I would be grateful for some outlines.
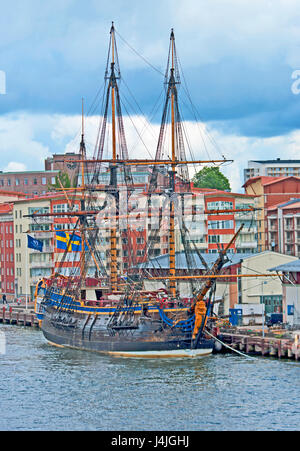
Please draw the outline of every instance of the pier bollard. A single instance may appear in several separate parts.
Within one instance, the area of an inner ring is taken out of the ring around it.
[[[276,356],[277,352],[277,350],[275,346],[274,347],[274,343],[272,343],[271,345],[270,343],[269,354],[271,356]]]
[[[261,344],[261,355],[263,356],[267,354],[268,352],[268,342],[263,338],[262,337]]]
[[[24,326],[26,326],[26,321],[27,317],[26,319],[26,313],[24,313],[24,321],[23,319],[24,323]]]
[[[278,358],[281,358],[282,354],[281,344],[281,340],[278,340],[277,345],[277,352]]]
[[[9,321],[11,325],[12,322],[12,307],[10,307],[9,310]]]
[[[298,350],[299,338],[298,334],[295,334],[294,343],[294,351],[295,359],[297,362],[298,358]]]
[[[5,316],[6,309],[7,308],[3,306],[2,311],[3,313],[2,318],[3,324],[5,322],[5,318],[6,314]]]

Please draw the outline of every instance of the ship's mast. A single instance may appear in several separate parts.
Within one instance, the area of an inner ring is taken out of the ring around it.
[[[176,85],[174,73],[175,68],[174,65],[174,51],[175,39],[173,30],[172,28],[171,35],[171,46],[172,64],[169,82],[169,86],[171,91],[171,135],[172,157],[172,164],[170,174],[170,191],[171,195],[170,200],[170,208],[169,241],[169,273],[171,277],[175,276],[176,269],[175,254],[175,224],[174,199],[172,198],[172,194],[175,190],[176,159],[175,138],[175,95]],[[171,297],[175,298],[176,294],[176,282],[173,278],[169,283],[169,289]]]
[[[86,158],[86,150],[84,136],[84,109],[83,98],[82,100],[82,131],[80,147],[80,153],[82,161],[81,168],[82,187],[81,196],[81,210],[84,211],[85,209],[85,178],[84,161]],[[82,287],[85,286],[85,275],[86,271],[85,266],[85,234],[84,230],[85,226],[85,218],[86,217],[82,216],[80,221],[81,243],[80,269],[80,278],[81,292],[81,297],[86,297],[82,295],[83,295],[83,291]]]
[[[115,32],[114,25],[112,22],[111,32],[111,46],[112,52],[111,69],[111,73],[109,82],[111,90],[111,97],[112,119],[112,159],[113,161],[110,168],[111,172],[111,179],[110,183],[112,188],[111,194],[114,196],[115,200],[116,212],[118,216],[118,204],[117,179],[117,167],[116,163],[117,159],[116,146],[116,125],[115,102],[115,89],[116,85],[115,66]],[[112,292],[117,291],[117,230],[115,222],[113,226],[110,231],[110,274],[111,288]]]

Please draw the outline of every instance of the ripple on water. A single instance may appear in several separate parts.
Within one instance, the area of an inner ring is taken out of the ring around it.
[[[182,430],[299,430],[300,416],[297,407],[299,403],[299,364],[295,362],[270,360],[261,358],[249,360],[237,355],[218,355],[196,360],[146,360],[117,358],[86,352],[56,348],[47,344],[41,332],[28,329],[1,325],[0,330],[6,334],[6,355],[0,355],[1,386],[0,391],[2,411],[6,414],[0,416],[0,430]]]

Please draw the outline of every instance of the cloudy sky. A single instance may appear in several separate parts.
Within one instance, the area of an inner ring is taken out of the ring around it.
[[[133,156],[155,154],[155,147],[158,136],[162,99],[156,115],[151,114],[162,91],[169,41],[170,29],[174,28],[178,53],[185,80],[200,122],[196,123],[183,85],[181,89],[183,119],[193,155],[197,158],[219,158],[221,154],[235,162],[223,168],[234,190],[241,191],[242,171],[249,159],[284,158],[300,158],[300,96],[296,77],[300,68],[300,9],[298,0],[151,0],[115,0],[111,2],[100,0],[52,0],[48,2],[40,0],[13,0],[1,3],[0,26],[0,70],[6,79],[6,94],[0,89],[0,170],[42,170],[44,158],[50,154],[77,150],[80,128],[81,100],[83,96],[88,112],[103,81],[111,22],[115,21],[118,43],[118,51],[122,74],[121,90],[129,150]],[[86,135],[88,147],[92,153],[97,130],[97,109],[87,120]],[[143,143],[136,144],[133,122],[143,137]]]

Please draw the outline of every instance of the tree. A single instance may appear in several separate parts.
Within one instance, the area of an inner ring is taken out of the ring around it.
[[[58,176],[55,177],[55,183],[50,185],[48,188],[52,190],[59,189],[62,187],[65,188],[70,188],[71,186],[71,182],[68,174],[65,172],[60,171],[58,175]],[[60,179],[60,183],[59,181]]]
[[[221,173],[218,167],[206,167],[201,170],[195,174],[192,181],[193,181],[195,187],[200,188],[209,188],[222,190],[227,191],[231,191],[229,180]]]

